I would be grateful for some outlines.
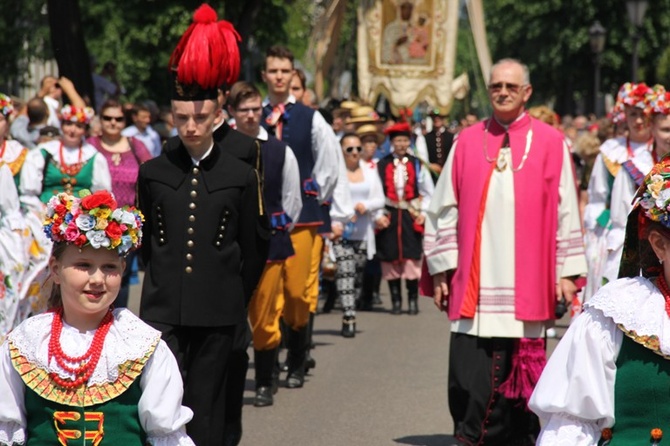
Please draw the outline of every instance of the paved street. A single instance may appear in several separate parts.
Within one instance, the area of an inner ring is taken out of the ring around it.
[[[253,406],[253,370],[249,371],[245,396],[243,446],[288,445],[330,446],[351,445],[379,446],[392,445],[441,446],[449,445],[453,428],[447,405],[447,372],[449,325],[445,315],[437,312],[429,299],[423,297],[419,302],[421,311],[418,316],[392,316],[386,310],[390,305],[388,295],[383,295],[384,306],[373,312],[359,312],[357,319],[358,334],[353,340],[340,337],[341,312],[316,316],[314,337],[316,348],[313,353],[318,365],[308,377],[304,389],[280,388],[273,407],[257,408]],[[139,286],[132,286],[130,308],[136,311],[139,300]],[[556,341],[551,341],[549,346],[552,350]]]

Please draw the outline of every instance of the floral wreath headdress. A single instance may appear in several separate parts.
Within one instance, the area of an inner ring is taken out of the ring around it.
[[[71,122],[78,123],[89,124],[95,113],[93,109],[89,107],[75,107],[71,105],[65,105],[61,110],[61,117],[63,122]]]
[[[13,101],[10,97],[0,92],[0,113],[6,118],[11,115],[14,111]]]
[[[124,255],[141,244],[143,215],[138,209],[130,206],[118,207],[116,201],[109,191],[98,191],[92,194],[87,190],[81,190],[78,197],[65,193],[60,193],[51,197],[47,204],[46,217],[43,224],[44,232],[55,243],[61,242],[70,243],[80,248],[89,245],[96,249],[103,248],[111,250],[117,250],[120,255]]]
[[[652,94],[652,89],[643,82],[639,83],[632,83],[628,82],[622,86],[619,92],[623,105],[644,109],[647,109],[648,105],[648,97],[651,92]]]
[[[628,217],[622,256],[619,271],[619,277],[637,277],[641,271],[643,276],[648,277],[658,275],[662,267],[646,237],[646,229],[651,222],[657,222],[666,228],[670,229],[670,157],[666,156],[652,168],[637,191],[634,200],[634,206]]]
[[[652,90],[647,99],[648,103],[648,115],[656,115],[654,114],[669,115],[670,113],[670,92],[667,92],[662,85],[655,85]]]

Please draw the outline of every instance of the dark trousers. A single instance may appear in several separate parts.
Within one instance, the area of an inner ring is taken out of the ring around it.
[[[184,383],[184,393],[183,404],[194,411],[193,419],[187,425],[187,432],[197,446],[219,446],[223,443],[226,402],[226,388],[225,383],[235,336],[235,326],[213,327],[193,327],[173,326],[152,322],[147,323],[162,332],[162,337],[175,356],[181,370]]]
[[[508,377],[512,368],[512,356],[516,339],[508,338],[484,338],[458,333],[451,333],[448,390],[450,411],[454,420],[455,437],[466,445],[521,446],[534,446],[540,427],[538,418],[520,401],[509,400],[497,392],[498,388]]]
[[[229,361],[229,367],[226,379],[226,405],[225,420],[226,428],[234,430],[241,429],[241,424],[243,403],[243,399],[249,362],[249,358],[247,350],[251,342],[251,330],[247,321],[238,325],[235,330],[235,337],[233,347]]]

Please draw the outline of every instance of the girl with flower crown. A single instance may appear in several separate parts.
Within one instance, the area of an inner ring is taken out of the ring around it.
[[[7,139],[9,127],[9,119],[14,112],[12,99],[0,92],[0,249],[0,341],[16,325],[23,320],[34,310],[39,298],[39,284],[43,278],[51,247],[51,244],[42,231],[41,216],[21,206],[18,193],[20,173],[29,150],[16,141]]]
[[[529,406],[543,421],[543,429],[538,440],[537,445],[606,445],[659,444],[664,432],[670,432],[670,332],[670,193],[670,160],[664,159],[650,170],[636,196],[636,203],[628,218],[622,259],[619,272],[621,278],[605,285],[584,305],[584,311],[572,324],[550,358],[530,400]]]
[[[33,208],[41,210],[52,195],[62,192],[71,193],[77,193],[84,189],[93,191],[102,190],[111,190],[111,177],[106,159],[91,145],[87,143],[83,139],[90,121],[95,114],[89,106],[84,108],[67,105],[61,109],[61,130],[62,134],[60,139],[44,143],[29,153],[21,173],[20,190],[22,200]]]
[[[55,244],[49,264],[54,284],[50,301],[50,312],[28,319],[11,332],[0,349],[0,445],[27,444],[61,444],[128,445],[194,445],[185,430],[185,425],[192,417],[192,411],[181,405],[183,389],[180,372],[175,359],[161,337],[161,333],[148,326],[126,309],[113,309],[112,305],[119,291],[125,255],[141,243],[143,214],[131,207],[118,207],[110,192],[100,191],[93,194],[83,190],[80,199],[62,192],[48,200],[44,231]]]
[[[614,251],[615,247],[609,236],[611,226],[610,211],[613,181],[621,169],[623,163],[641,153],[650,151],[651,146],[650,127],[644,111],[648,108],[648,100],[651,89],[644,83],[624,83],[618,93],[616,110],[623,112],[628,129],[627,135],[609,139],[601,145],[599,154],[594,162],[588,187],[588,202],[584,210],[584,224],[588,270],[587,283],[584,293],[584,299],[588,300],[603,283],[616,279],[618,267],[611,263],[607,263],[608,250]]]
[[[636,152],[633,157],[622,163],[621,167],[614,180],[612,188],[610,210],[611,228],[607,235],[607,257],[605,270],[617,273],[621,258],[628,215],[632,208],[632,201],[637,190],[644,180],[645,176],[660,159],[670,152],[670,93],[661,85],[655,85],[653,89],[649,89],[645,99],[646,106],[644,110],[645,118],[649,121],[652,139],[649,149]]]

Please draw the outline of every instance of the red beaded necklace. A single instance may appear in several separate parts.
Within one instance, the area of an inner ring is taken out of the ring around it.
[[[59,168],[60,172],[69,176],[74,176],[78,174],[81,169],[83,165],[82,161],[83,153],[83,145],[80,144],[78,154],[78,160],[76,164],[70,165],[66,165],[64,160],[63,149],[64,145],[61,141],[59,149]]]
[[[656,284],[659,290],[665,298],[665,309],[666,313],[670,318],[670,289],[667,284],[663,273],[658,276]]]
[[[3,142],[2,147],[0,151],[0,162],[3,159],[6,147],[7,142],[6,139]]]
[[[87,382],[95,369],[100,358],[105,339],[113,322],[113,317],[111,308],[105,315],[102,320],[95,333],[90,347],[83,355],[75,357],[65,354],[61,348],[60,339],[63,326],[62,317],[62,308],[55,312],[52,321],[51,336],[49,344],[49,361],[53,356],[62,369],[75,375],[75,380],[63,379],[58,374],[51,372],[50,376],[57,385],[64,388],[75,388]],[[81,365],[74,367],[68,364],[80,363]]]

